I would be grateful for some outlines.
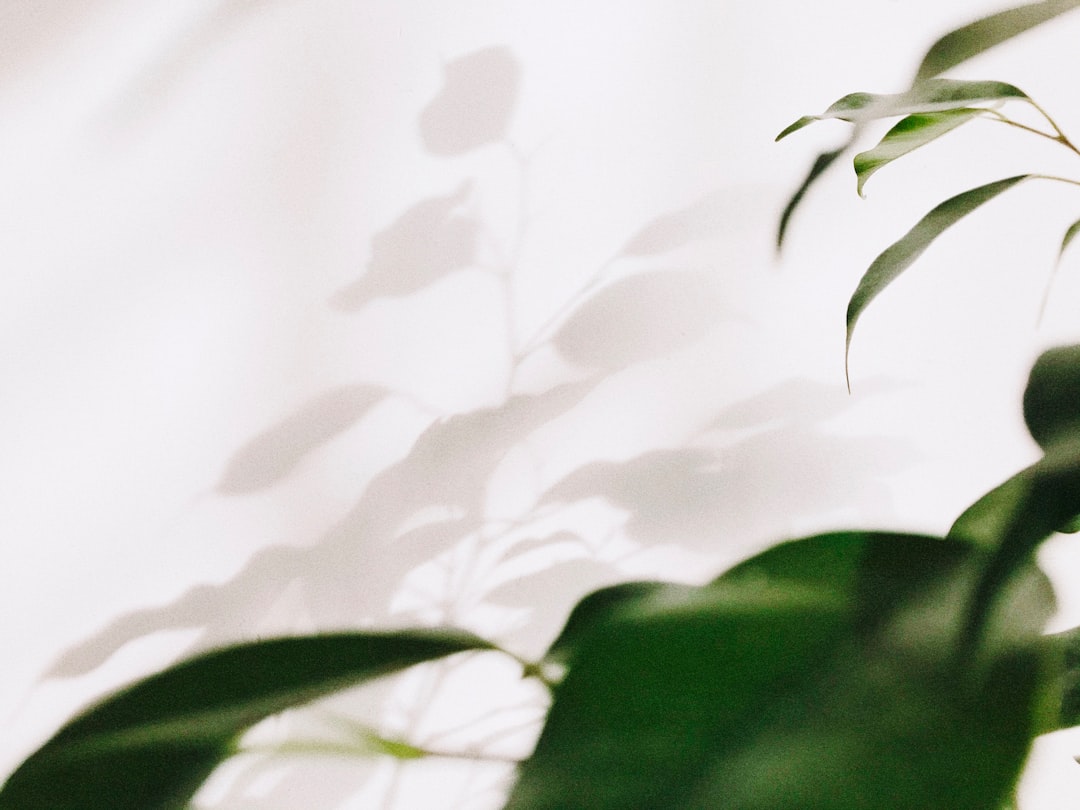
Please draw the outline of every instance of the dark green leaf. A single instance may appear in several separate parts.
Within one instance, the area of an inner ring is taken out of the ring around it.
[[[782,247],[786,232],[793,214],[796,209],[813,183],[843,154],[848,151],[854,141],[854,132],[851,138],[842,146],[836,150],[824,152],[818,155],[805,178],[789,200],[781,214],[777,235],[776,245],[778,250]]]
[[[427,661],[463,651],[492,649],[492,644],[470,634],[451,630],[421,630],[379,633],[347,633],[271,640],[226,648],[181,663],[125,689],[72,720],[15,771],[0,790],[1,810],[181,810],[212,770],[233,751],[236,741],[247,729],[264,718],[347,687]]]
[[[914,86],[906,92],[898,94],[875,94],[860,92],[849,94],[836,101],[823,113],[817,116],[805,116],[787,127],[776,136],[777,141],[817,120],[837,119],[855,123],[862,123],[882,118],[955,109],[968,106],[974,103],[1011,99],[1030,100],[1025,93],[1013,85],[996,81],[969,81],[942,79],[931,79]]]
[[[969,644],[976,642],[1003,584],[1028,563],[1039,544],[1056,532],[1073,528],[1080,513],[1080,345],[1050,350],[1040,357],[1031,373],[1024,397],[1025,419],[1033,436],[1045,452],[1043,458],[993,490],[964,512],[949,531],[951,537],[976,543],[991,552],[972,598],[966,632]]]
[[[1031,175],[1020,175],[990,183],[961,193],[939,204],[926,215],[903,237],[878,256],[864,274],[849,302],[846,319],[847,323],[846,354],[849,350],[854,329],[859,317],[871,301],[920,256],[933,240],[972,211]]]
[[[639,581],[618,584],[595,591],[582,598],[571,612],[562,630],[545,655],[545,659],[556,663],[565,664],[573,654],[579,642],[597,627],[610,621],[622,611],[662,592],[678,592],[688,593],[695,590],[687,586],[654,581]]]
[[[1031,435],[1045,451],[1069,438],[1070,434],[1080,434],[1080,344],[1048,350],[1039,357],[1030,374],[1023,400],[1024,419]]]
[[[938,112],[909,115],[897,123],[873,149],[857,154],[854,159],[858,193],[862,196],[865,183],[873,173],[885,165],[946,134],[966,122],[984,113],[983,109],[962,107]]]
[[[1058,710],[1057,715],[1044,731],[1051,731],[1080,725],[1080,626],[1048,637],[1048,641],[1052,644],[1058,657],[1057,661],[1060,675],[1057,685]]]
[[[705,810],[722,806],[751,810],[867,810],[871,808],[984,810],[1005,800],[1028,749],[1039,656],[1033,649],[1050,606],[1043,578],[1027,578],[1013,601],[1025,605],[1017,614],[994,616],[995,645],[976,670],[957,663],[955,647],[964,602],[981,556],[965,544],[901,535],[861,533],[827,535],[777,546],[691,594],[647,596],[595,623],[577,638],[568,676],[557,688],[547,725],[510,798],[506,810]]]
[[[1080,6],[1080,0],[1044,0],[999,12],[966,25],[943,36],[932,45],[920,64],[915,79],[916,83],[928,80],[975,56],[1032,28]]]

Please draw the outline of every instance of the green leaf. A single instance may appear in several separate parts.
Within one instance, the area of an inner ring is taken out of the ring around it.
[[[842,155],[847,152],[854,142],[854,132],[851,138],[842,146],[836,150],[823,152],[817,156],[806,177],[790,198],[781,215],[777,233],[776,246],[778,251],[782,246],[792,215],[803,199],[808,190],[825,171]]]
[[[572,610],[562,630],[545,654],[545,660],[563,665],[569,661],[582,639],[597,627],[610,621],[622,611],[662,593],[677,593],[687,594],[695,590],[691,587],[655,581],[635,581],[602,588],[583,597]]]
[[[857,178],[857,191],[863,197],[863,187],[872,174],[885,165],[946,134],[966,122],[983,114],[984,110],[977,108],[963,107],[932,113],[921,113],[907,116],[896,124],[873,149],[857,154],[853,160]]]
[[[1065,252],[1078,233],[1080,233],[1080,219],[1071,225],[1066,231],[1062,241],[1054,267],[1048,280],[1045,288],[1039,311],[1039,321],[1041,322],[1048,304],[1051,290]]]
[[[815,116],[804,116],[780,132],[776,137],[777,141],[817,120],[837,119],[855,123],[862,123],[883,118],[956,109],[980,102],[1014,99],[1031,101],[1025,93],[1013,85],[996,81],[970,81],[943,79],[929,79],[900,94],[875,94],[860,92],[849,94],[836,101],[822,114]]]
[[[429,660],[469,650],[494,649],[489,642],[468,633],[451,630],[420,630],[395,632],[347,633],[271,640],[235,646],[190,659],[123,690],[70,721],[10,776],[0,791],[0,810],[85,810],[90,807],[117,810],[181,810],[214,768],[234,751],[237,740],[251,726],[269,716],[342,689]]]
[[[967,545],[933,538],[890,534],[850,533],[819,536],[774,547],[691,594],[644,598],[594,625],[577,640],[568,675],[557,688],[548,722],[509,799],[506,810],[654,810],[735,807],[747,810],[911,808],[941,807],[976,810],[999,806],[1009,793],[1028,748],[1040,661],[1037,635],[1051,607],[1044,579],[1036,575],[1017,582],[1011,595],[1025,610],[994,617],[995,643],[975,669],[958,662],[954,653],[963,605],[982,556]]]
[[[921,62],[915,78],[916,83],[928,80],[975,56],[1028,30],[1080,6],[1080,0],[1046,0],[1010,9],[985,17],[946,34],[933,44]]]
[[[1032,370],[1024,396],[1024,415],[1030,431],[1045,452],[1043,458],[990,492],[963,513],[949,532],[950,537],[976,543],[991,552],[972,598],[966,634],[971,644],[980,634],[1002,585],[1026,565],[1039,544],[1056,532],[1073,529],[1080,514],[1080,345],[1050,350],[1041,356]]]
[[[846,315],[847,329],[845,356],[845,369],[855,325],[868,304],[920,256],[934,239],[975,209],[1032,175],[1019,175],[990,183],[961,193],[939,204],[926,215],[903,237],[878,256],[864,274],[849,302]]]
[[[1049,636],[1048,641],[1053,645],[1058,654],[1059,678],[1057,685],[1057,708],[1053,724],[1044,730],[1051,731],[1080,725],[1080,626]]]
[[[1023,398],[1024,418],[1029,431],[1038,444],[1047,452],[1073,435],[1080,434],[1080,344],[1052,349],[1043,353],[1032,368]]]

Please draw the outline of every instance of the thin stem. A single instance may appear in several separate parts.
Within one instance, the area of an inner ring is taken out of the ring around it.
[[[1080,150],[1070,140],[1054,120],[1036,101],[1028,99],[1031,104],[1046,120],[1051,126],[1057,134],[1056,140],[1078,155],[1080,155]]]
[[[1034,127],[1016,121],[1003,114],[995,109],[985,109],[986,114],[992,115],[994,120],[1047,139],[1064,146],[1079,156],[1080,151],[1064,133],[1054,120],[1050,117],[1042,107],[1032,100],[1028,101],[1043,117],[1050,125],[1055,133],[1049,133]]]
[[[254,745],[241,747],[236,754],[256,754],[306,756],[341,756],[351,758],[385,755],[390,752],[382,750],[377,746],[366,747],[362,745],[351,744],[320,740],[294,740],[275,745]],[[400,759],[443,758],[496,763],[519,764],[521,760],[515,758],[466,750],[452,751],[433,749],[390,740],[382,740],[388,747],[392,745],[408,751],[407,755],[396,755]]]
[[[1037,174],[1033,174],[1028,176],[1031,179],[1042,179],[1069,184],[1069,185],[1080,186],[1080,180],[1053,175]]]

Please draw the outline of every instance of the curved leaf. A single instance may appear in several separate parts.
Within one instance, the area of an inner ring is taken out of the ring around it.
[[[805,116],[787,127],[776,136],[777,141],[817,120],[837,119],[854,123],[861,123],[882,118],[955,109],[968,106],[973,103],[1013,99],[1030,101],[1029,97],[1014,85],[996,81],[975,81],[940,79],[929,79],[900,94],[875,94],[860,92],[849,94],[837,100],[822,114],[815,116]]]
[[[85,810],[92,807],[114,810],[182,810],[211,771],[232,752],[240,735],[266,717],[341,689],[430,660],[469,650],[493,650],[492,644],[474,635],[457,630],[420,630],[392,632],[347,633],[278,639],[234,646],[185,661],[119,692],[69,722],[10,776],[0,791],[0,810]]]
[[[846,143],[836,150],[823,152],[817,156],[806,177],[790,198],[781,215],[776,238],[776,247],[778,251],[782,248],[787,229],[790,223],[791,217],[809,189],[824,172],[842,155],[847,152],[854,142],[855,138],[854,132]]]
[[[930,79],[973,57],[1030,29],[1080,6],[1080,0],[1044,0],[992,14],[948,33],[935,42],[924,57],[917,71],[915,82],[919,83]]]
[[[872,174],[885,165],[946,134],[966,122],[984,113],[980,108],[962,107],[938,112],[913,114],[902,119],[891,129],[873,149],[857,154],[854,159],[858,193],[863,196],[864,185]]]
[[[903,237],[878,256],[864,274],[849,302],[846,317],[847,329],[845,353],[845,369],[854,329],[859,317],[871,301],[920,256],[934,239],[965,216],[986,202],[1031,176],[1027,175],[1018,175],[971,189],[955,196],[938,205],[927,214]]]
[[[1024,612],[999,618],[997,644],[978,671],[957,667],[952,644],[963,612],[959,594],[969,587],[981,556],[964,545],[935,538],[869,533],[823,535],[778,546],[740,565],[712,583],[685,595],[641,594],[581,634],[534,754],[524,765],[506,810],[602,810],[737,807],[747,810],[803,810],[807,807],[860,810],[880,807],[883,795],[891,808],[942,807],[977,810],[998,806],[1009,792],[1027,752],[1039,668],[1038,633],[1050,610],[1045,581],[1037,576],[1022,585]]]

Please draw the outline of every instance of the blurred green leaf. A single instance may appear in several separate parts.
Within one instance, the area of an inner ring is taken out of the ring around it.
[[[1048,637],[1048,641],[1053,645],[1059,657],[1060,676],[1056,697],[1058,701],[1056,716],[1052,725],[1044,730],[1051,731],[1080,725],[1080,627],[1075,627],[1069,630],[1058,633]]]
[[[1024,418],[1029,431],[1038,444],[1047,452],[1064,441],[1069,441],[1070,436],[1080,434],[1080,344],[1047,350],[1040,356],[1031,371],[1023,400]]]
[[[854,159],[858,193],[863,196],[864,185],[872,174],[885,165],[944,135],[968,121],[983,114],[984,110],[977,108],[962,107],[938,112],[909,115],[896,124],[873,149],[857,154]]]
[[[836,101],[822,114],[815,116],[803,116],[776,135],[776,142],[818,120],[837,119],[855,123],[861,123],[882,118],[957,109],[973,103],[1013,99],[1031,101],[1025,93],[1013,85],[996,81],[970,81],[943,79],[929,79],[900,94],[875,94],[860,92],[849,94]]]
[[[850,350],[850,345],[856,323],[868,304],[922,254],[932,241],[972,211],[1032,175],[1019,175],[990,183],[961,193],[939,204],[926,215],[903,237],[878,256],[864,274],[848,304],[846,320],[847,324],[846,355]]]
[[[854,142],[855,138],[854,131],[851,138],[843,145],[837,149],[819,154],[812,165],[807,175],[788,201],[781,215],[778,228],[776,242],[777,251],[781,248],[792,216],[809,189],[824,172],[842,155],[847,152]]]
[[[961,63],[1032,28],[1080,6],[1080,0],[1044,0],[999,12],[978,20],[946,34],[934,43],[924,57],[917,71],[915,83],[927,81]]]
[[[1028,748],[1040,662],[1036,640],[1053,601],[1038,574],[1015,582],[1026,610],[994,617],[996,645],[977,670],[959,663],[954,653],[964,602],[982,556],[966,544],[895,534],[849,533],[824,535],[775,547],[692,593],[645,595],[584,630],[575,644],[567,677],[558,687],[546,727],[507,804],[507,810],[603,810],[738,807],[744,810],[855,810],[940,807],[973,810],[998,806],[1007,798]]]
[[[602,588],[587,595],[578,602],[571,612],[562,630],[545,654],[545,659],[555,663],[565,664],[583,639],[597,627],[610,621],[621,612],[663,592],[688,594],[695,590],[691,587],[655,581],[635,581]]]
[[[950,530],[949,537],[975,543],[990,552],[972,598],[966,632],[969,643],[974,643],[984,626],[1003,585],[1028,563],[1039,544],[1056,532],[1072,529],[1080,513],[1080,345],[1049,350],[1040,357],[1031,372],[1024,396],[1024,415],[1030,431],[1045,453],[1042,459],[1011,478],[981,498],[961,515]]]
[[[353,685],[427,661],[465,651],[493,649],[490,643],[472,634],[451,630],[419,630],[394,632],[348,633],[277,639],[235,646],[190,659],[125,689],[70,721],[14,772],[0,790],[1,810],[181,810],[216,766],[233,752],[238,738],[254,724],[271,715]]]

